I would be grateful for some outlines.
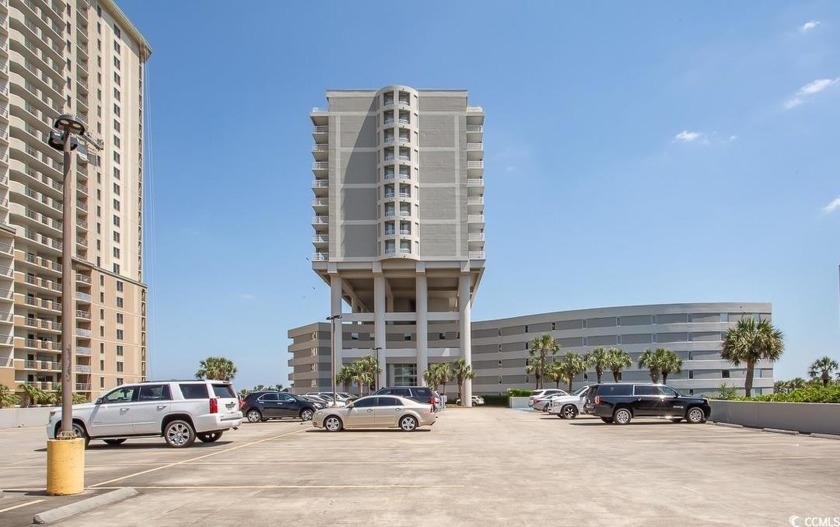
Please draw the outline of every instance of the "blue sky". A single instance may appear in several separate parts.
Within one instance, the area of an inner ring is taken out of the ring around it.
[[[787,350],[776,368],[776,378],[804,377],[809,363],[825,354],[840,360],[840,314],[837,307],[840,248],[840,5],[837,1],[695,2],[416,2],[405,10],[386,2],[242,2],[240,10],[223,1],[117,0],[154,49],[148,68],[146,279],[150,289],[151,378],[192,377],[202,357],[223,354],[238,364],[237,387],[288,382],[287,329],[321,320],[329,313],[329,290],[311,270],[311,107],[326,107],[326,89],[376,89],[389,84],[470,90],[470,105],[482,106],[486,112],[485,147],[487,267],[473,311],[474,320],[594,307],[704,301],[760,301],[773,303],[774,323],[785,333]]]

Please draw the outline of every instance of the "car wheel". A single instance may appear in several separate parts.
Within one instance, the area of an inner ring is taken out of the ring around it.
[[[605,417],[601,417],[601,419],[604,423],[608,423],[609,424],[613,423],[613,418]]]
[[[196,434],[190,423],[184,420],[177,419],[170,422],[165,425],[163,434],[166,442],[170,447],[177,448],[185,448],[191,446],[194,442],[196,438]]]
[[[706,420],[704,411],[698,407],[693,407],[688,410],[686,415],[686,419],[688,423],[694,424],[698,424],[702,423]]]
[[[614,413],[613,417],[613,421],[615,424],[624,425],[628,424],[632,418],[632,414],[630,410],[626,408],[618,408]]]
[[[207,443],[211,443],[217,441],[221,437],[223,432],[218,431],[214,432],[200,433],[195,436],[201,441]]]
[[[577,416],[578,412],[575,406],[570,404],[565,406],[561,409],[561,413],[565,419],[573,419]]]
[[[118,439],[105,439],[104,442],[109,445],[114,446],[119,445],[125,442],[127,438],[122,438]]]
[[[400,428],[404,431],[409,432],[413,431],[417,429],[417,421],[414,417],[410,416],[405,416],[400,419],[399,424]]]
[[[300,411],[300,418],[304,421],[310,421],[312,418],[314,412],[310,409],[306,408]]]
[[[252,409],[247,412],[246,416],[249,422],[253,423],[260,422],[262,419],[262,415],[258,410]]]
[[[343,424],[340,418],[336,416],[328,416],[324,421],[324,427],[327,431],[332,432],[338,432],[342,430]]]
[[[85,441],[84,443],[86,449],[90,442],[90,438],[86,432],[85,428],[82,424],[78,422],[74,422],[72,426],[72,430],[77,438],[81,438]],[[59,422],[56,427],[56,437],[61,429],[61,423]]]

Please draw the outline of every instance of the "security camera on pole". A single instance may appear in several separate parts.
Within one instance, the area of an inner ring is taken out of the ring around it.
[[[74,382],[73,361],[75,317],[75,307],[73,273],[73,254],[75,246],[76,215],[75,174],[72,152],[78,148],[80,139],[97,150],[102,149],[102,143],[87,135],[85,122],[75,115],[64,114],[57,118],[46,142],[53,148],[63,152],[62,280],[62,319],[61,334],[62,346],[61,363],[62,409],[61,430],[53,440],[48,440],[47,451],[47,495],[63,495],[78,494],[84,491],[84,457],[85,439],[79,435],[73,426],[72,409]]]

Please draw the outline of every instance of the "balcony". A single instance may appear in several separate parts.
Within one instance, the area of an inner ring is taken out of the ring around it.
[[[481,242],[485,241],[485,234],[483,233],[478,233],[470,232],[468,235],[468,240],[471,241],[481,241]]]
[[[87,303],[91,303],[92,298],[90,294],[77,292],[75,296],[76,300],[79,301]]]
[[[469,254],[469,258],[472,259],[481,259],[481,260],[485,259],[485,252],[483,251],[470,251]]]
[[[91,366],[89,365],[79,365],[77,364],[75,368],[75,372],[78,373],[87,373],[87,374],[91,373]]]
[[[83,392],[90,392],[91,390],[91,384],[87,383],[76,383],[76,391]]]
[[[87,284],[91,284],[91,278],[88,276],[77,273],[76,276],[76,281],[79,282]]]
[[[315,225],[327,225],[328,223],[328,217],[326,216],[314,216],[312,220],[312,224]]]
[[[80,319],[89,320],[91,319],[91,312],[89,311],[77,310],[76,313],[76,317]]]
[[[478,214],[474,215],[468,215],[468,223],[484,224],[485,220],[483,214]]]
[[[313,156],[316,161],[325,161],[328,157],[328,146],[324,144],[317,144],[312,147],[312,152]]]
[[[79,346],[80,347],[76,347],[76,355],[81,356],[91,356],[92,352],[92,348]]]
[[[312,168],[313,172],[320,173],[326,172],[329,168],[329,163],[327,162],[314,162],[312,166]]]
[[[319,252],[315,252],[312,257],[312,261],[328,261],[328,257],[327,253]]]
[[[326,141],[328,136],[329,128],[328,126],[313,126],[312,134],[314,139],[317,143],[322,143]]]
[[[313,237],[312,241],[314,245],[321,246],[326,245],[328,242],[328,237],[326,236],[321,235],[317,235]]]
[[[75,336],[83,338],[91,338],[92,336],[92,331],[87,329],[76,328],[75,332]]]

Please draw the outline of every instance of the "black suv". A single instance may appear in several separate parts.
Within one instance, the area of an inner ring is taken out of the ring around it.
[[[400,387],[382,387],[371,395],[395,395],[411,399],[418,402],[432,404],[435,410],[440,409],[440,398],[431,388],[420,386],[404,386]]]
[[[693,396],[683,396],[667,385],[647,383],[607,383],[593,385],[587,394],[583,410],[600,417],[605,423],[626,424],[636,417],[666,417],[677,423],[684,419],[690,423],[696,424],[705,422],[710,417],[711,409],[707,399]]]
[[[242,405],[242,410],[248,421],[253,423],[270,419],[293,418],[299,418],[305,421],[311,420],[313,413],[325,405],[306,400],[296,395],[287,392],[267,391],[257,391],[247,395]]]

